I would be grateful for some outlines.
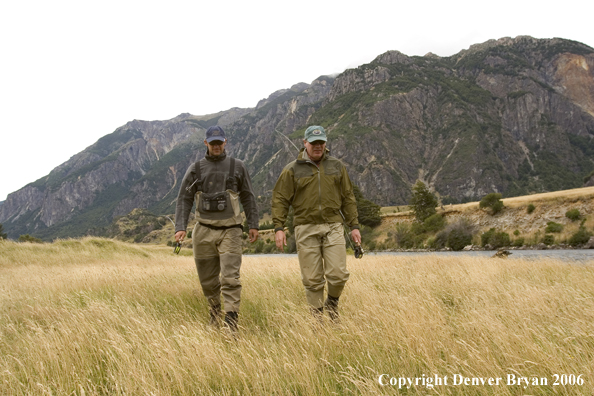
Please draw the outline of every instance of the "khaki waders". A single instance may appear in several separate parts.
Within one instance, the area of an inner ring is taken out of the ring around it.
[[[327,281],[328,295],[336,298],[340,296],[349,277],[349,273],[346,267],[346,250],[342,223],[327,223],[325,224],[311,224],[299,225],[295,227],[295,234],[303,284],[305,288],[307,301],[315,309],[323,308],[324,300],[324,286]]]
[[[194,257],[200,282],[203,292],[211,307],[221,304],[221,292],[224,300],[224,312],[239,312],[241,288],[240,277],[240,271],[242,255],[242,229],[238,227],[219,230],[206,227],[197,223],[194,228],[192,236]]]

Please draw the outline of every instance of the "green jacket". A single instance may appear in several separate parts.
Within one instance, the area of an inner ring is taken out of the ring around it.
[[[294,225],[332,223],[344,221],[340,213],[345,215],[345,222],[352,229],[359,228],[357,209],[352,184],[345,167],[341,161],[329,155],[329,150],[326,151],[320,162],[319,167],[307,157],[306,149],[301,149],[297,159],[286,166],[279,177],[273,190],[272,203],[272,214],[275,230],[284,229],[290,205],[294,210]]]

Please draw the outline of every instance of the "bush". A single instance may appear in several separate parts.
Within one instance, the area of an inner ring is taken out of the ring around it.
[[[479,206],[481,208],[488,208],[491,210],[491,214],[494,215],[500,212],[504,207],[503,203],[501,200],[502,195],[499,193],[490,193],[481,199]]]
[[[481,235],[481,245],[485,247],[488,243],[494,248],[498,248],[506,246],[510,246],[511,242],[510,238],[508,233],[504,232],[497,232],[495,228],[491,228],[490,230],[486,232]]]
[[[581,216],[579,210],[574,208],[575,209],[571,209],[566,212],[565,216],[571,220],[574,221],[578,220]]]
[[[547,245],[551,245],[554,244],[555,239],[553,235],[549,234],[545,234],[545,235],[543,238],[542,242]]]
[[[583,227],[580,227],[578,231],[571,236],[569,240],[569,244],[573,246],[579,245],[587,243],[592,235],[592,233],[588,231]]]
[[[527,206],[527,213],[530,214],[535,210],[535,206],[531,203]]]
[[[492,236],[490,241],[489,243],[496,249],[501,247],[510,246],[511,242],[510,238],[508,233],[504,232],[497,232]]]
[[[456,251],[462,250],[466,246],[471,244],[473,235],[475,231],[475,226],[469,221],[465,219],[459,219],[457,222],[447,225],[445,229],[439,232],[431,242],[430,247],[436,249],[441,249],[447,246]]]
[[[436,214],[438,213],[432,215],[425,219],[423,223],[425,231],[428,232],[436,232],[444,228],[446,224],[445,218],[440,214]]]
[[[472,240],[472,234],[467,233],[461,229],[457,228],[452,230],[449,234],[447,238],[447,244],[452,250],[456,251],[460,251],[466,246],[471,244]]]
[[[555,222],[552,222],[552,221],[547,223],[547,227],[545,229],[545,233],[559,233],[563,231],[563,225]]]
[[[42,243],[44,242],[40,239],[32,236],[28,234],[23,234],[25,235],[20,235],[18,239],[18,242],[23,242],[38,243]]]
[[[483,247],[488,244],[492,236],[496,233],[496,229],[494,228],[492,228],[487,231],[481,234],[481,246],[483,246]]]
[[[446,247],[448,239],[449,232],[445,231],[440,231],[435,237],[435,238],[430,241],[429,246],[430,248],[435,249],[442,249]]]
[[[516,247],[520,247],[524,245],[525,239],[524,237],[519,237],[513,241],[512,246]]]

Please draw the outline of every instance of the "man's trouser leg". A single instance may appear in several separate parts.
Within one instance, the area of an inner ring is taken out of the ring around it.
[[[306,292],[307,302],[315,309],[323,308],[324,298],[324,286],[327,279],[328,282],[328,293],[334,297],[339,297],[349,276],[346,266],[346,258],[345,241],[343,235],[341,223],[332,223],[330,224],[314,224],[300,225],[295,228],[297,247],[302,279]]]
[[[237,312],[239,309],[241,289],[240,277],[241,255],[241,236],[242,230],[238,228],[232,228],[224,230],[214,230],[197,224],[194,229],[192,238],[195,262],[203,292],[210,305],[214,306],[221,303],[221,291],[224,299],[224,310],[228,312]]]
[[[227,312],[239,312],[241,290],[242,288],[240,280],[240,270],[242,258],[242,229],[236,227],[224,231],[223,235],[218,246],[220,260],[221,278],[221,288],[224,304],[224,310]]]
[[[324,266],[328,295],[337,298],[341,295],[345,285],[350,275],[346,267],[346,250],[343,226],[340,222],[328,224],[329,229],[327,235],[324,239],[323,252]]]

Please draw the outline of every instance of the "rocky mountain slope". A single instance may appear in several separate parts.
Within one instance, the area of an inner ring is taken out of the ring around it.
[[[11,194],[0,208],[0,221],[11,237],[27,233],[47,239],[88,234],[105,234],[107,226],[115,216],[127,214],[135,208],[147,209],[154,214],[172,213],[179,184],[187,167],[204,153],[203,134],[208,125],[220,124],[229,134],[228,152],[247,163],[263,210],[267,209],[271,190],[281,169],[297,153],[290,141],[299,146],[303,130],[310,124],[320,124],[328,129],[331,153],[346,162],[353,181],[361,187],[366,197],[384,206],[406,203],[410,196],[410,186],[420,179],[439,195],[444,203],[474,201],[490,192],[500,192],[508,196],[581,187],[594,168],[594,49],[580,43],[562,39],[538,40],[527,36],[487,41],[445,59],[429,54],[423,57],[410,57],[396,51],[389,51],[368,64],[348,70],[336,77],[321,76],[310,84],[301,83],[274,93],[251,109],[232,109],[208,116],[181,115],[169,121],[131,121],[58,167],[47,176]]]

